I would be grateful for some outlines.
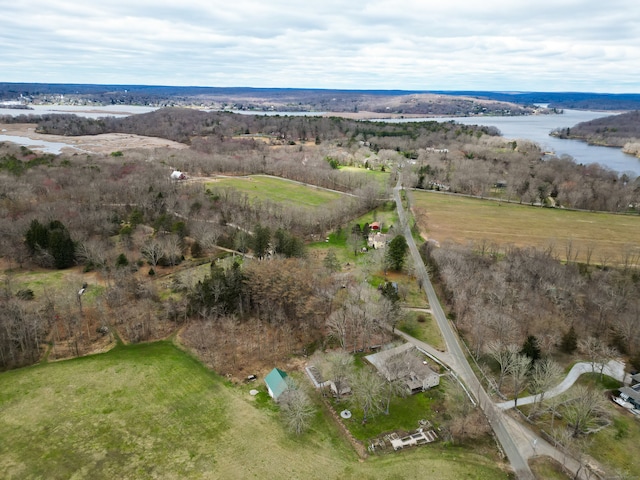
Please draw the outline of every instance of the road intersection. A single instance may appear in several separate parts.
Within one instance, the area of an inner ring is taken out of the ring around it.
[[[528,464],[528,458],[543,455],[550,456],[558,461],[577,478],[587,478],[587,473],[580,463],[551,445],[527,427],[505,413],[505,408],[493,402],[478,379],[460,346],[457,335],[445,315],[432,285],[427,271],[412,235],[400,194],[402,187],[400,179],[393,191],[393,197],[396,203],[400,224],[415,266],[415,274],[421,281],[431,309],[433,317],[436,321],[446,344],[447,352],[443,353],[412,337],[403,335],[407,340],[426,351],[444,363],[465,383],[468,391],[473,395],[485,414],[502,449],[509,461],[518,479],[527,480],[536,479]]]

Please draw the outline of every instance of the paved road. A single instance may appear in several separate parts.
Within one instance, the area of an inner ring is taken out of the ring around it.
[[[495,406],[478,380],[466,358],[458,342],[457,337],[447,319],[434,290],[423,262],[411,233],[404,208],[400,196],[401,185],[400,180],[392,193],[396,203],[401,227],[406,238],[415,266],[416,275],[422,279],[424,289],[431,309],[444,338],[450,358],[450,366],[461,378],[476,397],[491,425],[498,440],[510,462],[518,478],[527,480],[535,478],[525,457],[521,453],[513,439],[503,417],[503,413]]]
[[[551,398],[559,395],[569,389],[582,374],[595,372],[600,374],[602,366],[602,373],[618,380],[624,382],[626,376],[623,365],[619,362],[612,360],[606,364],[602,365],[596,362],[595,366],[590,363],[584,362],[579,362],[575,364],[561,383],[544,393],[544,398]],[[535,403],[539,400],[541,394],[518,398],[518,405],[523,405]],[[503,410],[512,409],[515,405],[515,399],[497,404],[497,407]]]

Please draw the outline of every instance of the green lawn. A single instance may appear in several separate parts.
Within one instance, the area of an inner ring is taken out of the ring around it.
[[[529,461],[530,466],[536,478],[542,480],[568,480],[571,478],[563,472],[562,465],[548,457],[536,457]]]
[[[445,351],[446,347],[439,328],[431,315],[428,313],[413,311],[405,311],[402,319],[399,323],[397,328],[403,332],[428,344],[441,351]]]
[[[552,245],[554,253],[562,260],[566,259],[566,248],[570,239],[572,246],[572,257],[578,252],[578,261],[586,261],[588,249],[592,250],[591,263],[619,263],[627,252],[633,252],[637,257],[640,253],[637,242],[640,237],[640,216],[619,215],[604,213],[581,212],[558,209],[536,207],[429,192],[415,191],[413,195],[415,216],[422,231],[441,243],[451,241],[461,244],[475,244],[476,248],[485,240],[503,246],[511,244],[522,247],[529,246],[545,249]]]
[[[386,433],[398,430],[413,432],[420,426],[418,422],[422,419],[434,421],[435,409],[431,407],[436,402],[441,401],[442,393],[442,386],[429,391],[409,396],[405,398],[397,397],[392,399],[389,409],[389,415],[382,413],[370,418],[366,424],[362,424],[363,411],[350,403],[349,407],[353,415],[350,419],[344,421],[347,427],[355,437],[363,441],[374,438]],[[344,400],[335,408],[338,409],[345,405]]]
[[[640,423],[634,415],[626,411],[608,399],[605,404],[608,417],[611,421],[610,425],[597,432],[583,437],[587,446],[586,452],[599,462],[603,464],[609,473],[614,473],[631,475],[623,478],[636,478],[640,468]],[[605,375],[601,380],[599,373],[588,373],[580,376],[577,384],[591,387],[598,391],[600,395],[605,396],[605,390],[615,390],[621,385],[618,381]],[[538,421],[540,427],[551,433],[550,415],[545,414]],[[555,422],[555,429],[562,428],[566,423],[559,417]],[[531,407],[525,406],[521,409],[526,415]],[[569,392],[570,396],[575,386]]]
[[[284,430],[277,410],[266,396],[260,383],[240,386],[230,385],[169,342],[116,347],[108,353],[0,373],[0,469],[3,479],[45,478],[50,479],[110,479],[273,478],[348,479],[423,478],[428,474],[444,480],[464,478],[483,479],[507,479],[490,458],[460,448],[425,447],[392,455],[371,457],[362,463],[328,418],[318,412],[308,433],[294,438]],[[249,396],[249,389],[258,387],[262,392],[256,397]]]
[[[244,177],[219,177],[215,181],[206,183],[206,188],[213,190],[220,188],[232,188],[247,194],[250,198],[260,200],[269,200],[273,202],[294,206],[302,206],[310,208],[322,207],[343,197],[342,194],[287,180],[268,176],[255,175]]]
[[[6,277],[13,293],[15,293],[20,290],[28,289],[33,290],[36,300],[41,299],[43,295],[67,295],[73,299],[84,283],[88,283],[88,287],[83,297],[83,304],[90,306],[103,291],[104,287],[96,283],[96,277],[91,272],[87,273],[83,272],[80,266],[62,270],[48,270],[5,272]]]
[[[388,170],[384,172],[380,170],[368,170],[364,168],[348,166],[340,166],[339,171],[346,174],[359,175],[365,176],[371,178],[373,178],[377,181],[381,188],[385,188],[388,184],[390,176],[390,172]]]

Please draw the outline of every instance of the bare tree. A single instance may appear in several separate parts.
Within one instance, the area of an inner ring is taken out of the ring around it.
[[[338,351],[334,352],[330,352],[325,356],[322,368],[324,376],[332,381],[336,390],[336,400],[339,402],[346,387],[349,379],[353,376],[354,366],[354,361],[353,356],[343,351]]]
[[[592,428],[602,423],[607,417],[606,400],[602,393],[595,389],[583,386],[577,386],[574,390],[571,401],[568,402],[563,411],[564,416],[571,428],[572,436],[575,438],[587,432]]]
[[[346,308],[343,307],[333,311],[327,319],[326,323],[330,336],[338,340],[340,346],[344,351],[346,348],[349,325],[349,321],[347,315]]]
[[[362,424],[366,423],[370,417],[381,411],[384,387],[384,379],[379,375],[366,368],[363,368],[356,372],[351,379],[352,396],[351,398],[355,405],[362,409],[363,415]]]
[[[504,346],[498,342],[492,342],[489,346],[489,352],[492,358],[498,363],[500,370],[497,386],[498,392],[501,392],[502,385],[504,378],[508,375],[511,370],[511,367],[517,354],[519,349],[517,345],[513,344]]]
[[[297,382],[290,377],[286,379],[288,387],[287,391],[283,394],[280,402],[281,406],[281,411],[286,425],[289,430],[299,436],[307,430],[312,419],[315,414],[315,409],[308,395],[302,390]]]
[[[164,253],[164,249],[162,244],[157,238],[152,238],[147,240],[141,250],[141,252],[153,267],[156,267],[158,263],[162,257]]]
[[[447,411],[451,415],[451,419],[448,424],[451,435],[455,441],[461,441],[478,438],[490,431],[490,426],[484,414],[480,408],[474,407],[466,393],[459,383],[452,377],[447,377],[447,382],[446,395],[448,408]]]
[[[517,404],[518,396],[526,386],[527,382],[527,378],[531,365],[531,359],[525,355],[515,354],[509,369],[509,374],[512,381],[514,400],[514,405],[517,409]]]
[[[549,357],[546,357],[534,363],[530,383],[533,393],[538,394],[537,401],[537,407],[542,405],[546,391],[557,384],[560,380],[562,376],[562,369],[559,364]]]

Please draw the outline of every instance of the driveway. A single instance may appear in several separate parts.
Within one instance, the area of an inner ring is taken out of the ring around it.
[[[612,360],[604,365],[598,363],[594,364],[585,362],[579,362],[574,365],[565,378],[560,384],[544,393],[544,398],[551,398],[561,394],[567,390],[576,382],[580,375],[587,373],[600,373],[601,366],[603,368],[602,373],[618,380],[624,383],[626,376],[624,369],[624,364],[618,361]],[[541,394],[518,398],[518,405],[524,405],[536,403],[540,398]],[[506,402],[496,403],[497,407],[503,410],[512,409],[515,405],[515,401],[511,400]]]

